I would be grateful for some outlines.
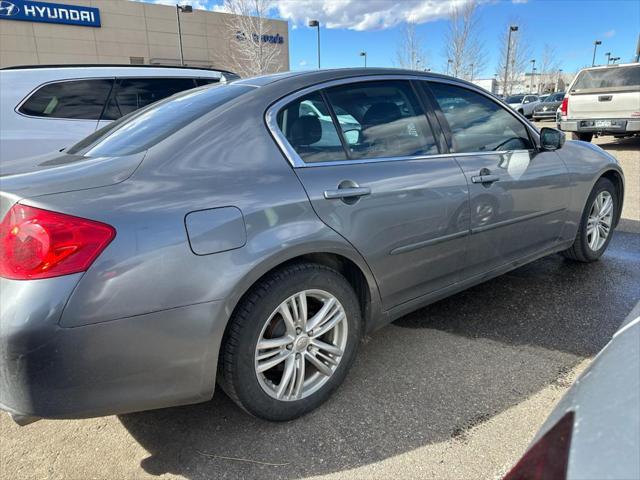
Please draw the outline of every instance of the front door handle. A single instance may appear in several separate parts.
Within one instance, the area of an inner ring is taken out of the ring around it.
[[[344,188],[340,188],[333,190],[324,190],[324,199],[339,199],[352,198],[364,196],[371,194],[371,189],[368,187],[348,187]]]
[[[497,175],[477,175],[479,176],[475,176],[471,177],[472,183],[481,184],[490,184],[495,182],[499,180],[499,176]]]

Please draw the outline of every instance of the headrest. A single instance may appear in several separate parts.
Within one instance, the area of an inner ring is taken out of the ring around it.
[[[304,115],[295,120],[291,127],[289,135],[289,139],[293,147],[312,145],[320,140],[322,136],[322,127],[318,117],[310,115]]]
[[[363,118],[363,124],[368,125],[379,125],[393,122],[401,118],[402,115],[399,107],[395,103],[389,102],[383,102],[374,104],[368,109]]]

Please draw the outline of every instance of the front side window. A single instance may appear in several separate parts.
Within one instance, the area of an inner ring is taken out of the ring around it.
[[[113,83],[111,79],[96,79],[90,80],[67,81],[52,83],[45,85],[32,94],[22,105],[18,111],[26,115],[48,118],[98,120],[103,110]]]
[[[528,149],[532,147],[526,127],[504,108],[485,96],[464,88],[448,84],[431,82],[430,87],[451,129],[455,153]]]
[[[104,113],[103,120],[114,120],[150,104],[182,91],[196,87],[195,79],[189,78],[125,78],[117,81],[116,85]]]
[[[335,113],[348,150],[349,157],[354,159],[416,156],[437,153],[437,148],[430,128],[423,111],[408,81],[374,81],[333,87],[326,90],[328,100]]]
[[[332,119],[328,108],[319,92],[315,92],[306,96],[297,99],[278,112],[277,119],[278,125],[290,144],[305,163],[345,160],[346,156],[338,133]]]

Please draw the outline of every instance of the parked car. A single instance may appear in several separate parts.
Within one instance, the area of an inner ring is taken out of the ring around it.
[[[591,141],[594,135],[613,135],[617,137],[640,135],[640,63],[632,63],[588,68],[581,70],[570,85],[561,106],[561,115],[559,125],[563,131],[572,132],[582,141]]]
[[[538,98],[541,103],[545,101],[549,95],[547,94],[543,94],[545,95],[539,95]]]
[[[556,119],[556,113],[561,104],[565,94],[564,92],[557,92],[547,96],[544,101],[542,101],[535,107],[533,115],[533,119],[537,120],[548,119]]]
[[[198,86],[238,78],[229,72],[194,68],[112,65],[58,65],[45,66],[12,67],[0,69],[0,162],[2,173],[9,173],[13,168],[12,164],[26,157],[53,152],[72,145],[101,127],[139,108],[178,92]]]
[[[608,245],[622,209],[624,178],[616,159],[595,146],[566,141],[562,132],[549,128],[537,129],[486,91],[463,80],[407,70],[365,68],[270,75],[190,90],[150,105],[101,129],[67,150],[42,162],[38,171],[3,178],[0,193],[0,349],[0,405],[23,424],[36,418],[73,418],[121,413],[206,401],[212,397],[216,380],[234,401],[254,416],[276,421],[293,419],[321,405],[344,380],[362,337],[409,312],[556,251],[582,263],[598,260]],[[319,118],[302,105],[319,102],[330,115],[338,141],[328,145]],[[359,134],[345,135],[354,127],[334,114],[339,109],[359,123]]]
[[[539,98],[535,95],[511,95],[506,98],[505,102],[512,108],[521,114],[528,118],[532,117],[535,108],[539,103]]]
[[[536,436],[528,450],[504,480],[538,480],[547,479],[570,480],[597,479],[640,479],[640,309],[636,307],[635,314],[619,330],[560,401]]]

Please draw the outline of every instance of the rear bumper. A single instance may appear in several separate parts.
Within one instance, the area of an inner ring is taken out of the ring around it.
[[[58,324],[64,301],[49,300],[69,298],[59,294],[71,292],[77,280],[76,275],[33,282],[19,282],[0,279],[2,302],[0,306],[0,408],[18,416],[41,418],[79,418],[123,413],[205,401],[211,398],[214,389],[217,358],[225,322],[221,320],[221,302],[204,303],[80,327],[64,328]],[[21,296],[19,292],[25,293],[28,283],[30,290],[28,297]]]
[[[575,132],[583,132],[605,134],[613,134],[640,133],[640,119],[615,119],[608,118],[604,119],[578,119],[564,120],[560,119],[558,123],[559,128],[564,131]],[[596,125],[596,122],[610,122],[610,125],[603,126],[601,125]]]

